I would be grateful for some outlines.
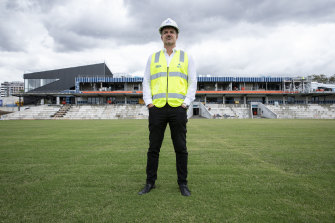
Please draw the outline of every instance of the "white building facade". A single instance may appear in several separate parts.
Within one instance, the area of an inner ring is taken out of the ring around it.
[[[14,81],[16,82],[5,82],[1,83],[1,97],[10,97],[16,94],[21,93],[24,91],[24,82]]]

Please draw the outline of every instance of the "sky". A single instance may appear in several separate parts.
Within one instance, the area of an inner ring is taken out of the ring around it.
[[[149,56],[163,47],[158,29],[163,20],[170,17],[177,22],[180,30],[176,46],[189,53],[195,61],[198,75],[233,76],[276,76],[295,77],[316,74],[324,74],[328,76],[335,74],[335,0],[184,0],[19,0],[0,0],[0,82],[9,81],[23,81],[23,74],[40,71],[85,65],[105,62],[113,73],[124,73],[134,76],[142,76]]]

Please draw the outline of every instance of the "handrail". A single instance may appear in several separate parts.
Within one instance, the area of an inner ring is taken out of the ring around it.
[[[263,104],[259,102],[258,101],[258,105],[261,110],[261,116],[267,118],[273,119],[277,119],[278,117],[278,115],[272,111]]]
[[[209,110],[208,112],[208,109],[200,102],[198,102],[199,110],[199,115],[208,119],[212,119],[213,115]]]

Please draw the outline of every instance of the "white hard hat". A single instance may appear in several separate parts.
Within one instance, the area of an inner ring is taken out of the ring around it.
[[[166,27],[171,26],[169,27],[174,27],[177,31],[177,33],[179,33],[179,29],[177,23],[173,20],[171,18],[167,18],[167,19],[163,21],[159,29],[159,33],[161,34],[163,28]]]

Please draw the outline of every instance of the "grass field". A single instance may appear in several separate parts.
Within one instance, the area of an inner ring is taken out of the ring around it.
[[[188,122],[189,176],[189,186],[192,192],[192,197],[181,197],[176,180],[175,157],[168,130],[161,151],[157,187],[147,195],[140,196],[136,193],[142,188],[145,182],[146,153],[148,145],[147,120],[91,120],[65,121],[61,120],[33,121],[0,121],[0,222],[258,222],[335,222],[335,120],[194,120]]]

